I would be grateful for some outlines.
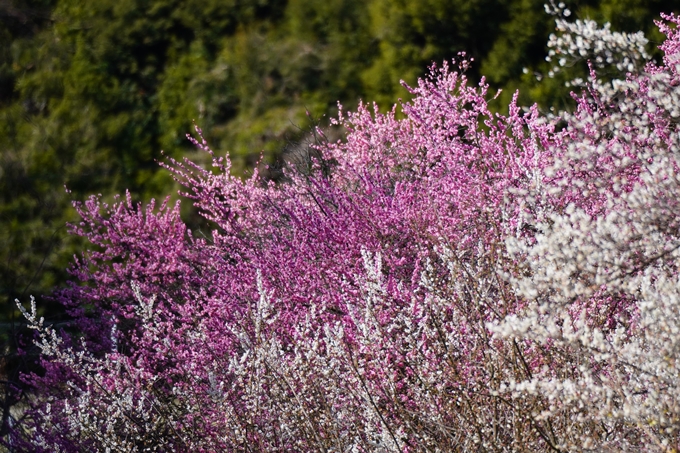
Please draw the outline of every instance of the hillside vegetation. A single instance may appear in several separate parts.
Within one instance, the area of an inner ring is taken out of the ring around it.
[[[552,108],[575,108],[564,82],[586,74],[583,65],[563,69],[564,73],[547,79],[552,63],[545,62],[547,37],[554,29],[554,18],[544,12],[543,0],[145,0],[0,0],[0,319],[0,335],[7,383],[17,382],[16,329],[25,325],[13,302],[35,294],[49,321],[59,321],[57,305],[45,298],[56,287],[64,287],[73,254],[82,250],[83,240],[67,235],[65,223],[79,219],[70,202],[100,193],[108,200],[127,189],[137,201],[174,191],[174,182],[167,172],[158,171],[161,154],[177,158],[188,156],[205,165],[209,157],[196,151],[186,137],[195,120],[218,155],[231,154],[231,173],[239,177],[250,174],[258,162],[264,178],[280,178],[278,159],[308,136],[313,125],[325,127],[336,114],[338,100],[349,110],[356,108],[360,99],[376,103],[385,111],[400,99],[409,100],[413,95],[400,84],[401,79],[413,86],[431,63],[451,60],[463,51],[474,60],[466,74],[474,84],[484,74],[492,92],[504,88],[488,108],[506,113],[513,92],[520,87],[519,105],[538,102],[542,113]],[[674,1],[612,0],[570,2],[573,17],[612,22],[612,30],[644,31],[650,40],[648,51],[658,59],[657,45],[664,39],[652,23],[661,11],[672,12],[676,6]],[[184,219],[199,236],[207,223],[185,205]],[[5,411],[14,398],[6,385]]]

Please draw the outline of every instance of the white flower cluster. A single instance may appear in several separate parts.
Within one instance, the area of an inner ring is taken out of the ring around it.
[[[596,83],[593,91],[602,100],[589,111],[569,116],[570,132],[577,140],[567,149],[557,153],[559,157],[547,174],[559,182],[553,193],[568,193],[577,201],[562,208],[539,207],[547,213],[535,221],[539,234],[530,241],[519,236],[507,240],[508,252],[526,266],[524,277],[512,281],[516,293],[530,302],[522,312],[488,325],[498,338],[529,343],[553,351],[542,358],[545,366],[529,378],[508,383],[502,393],[513,399],[540,398],[546,402],[535,414],[540,420],[563,420],[558,448],[568,451],[676,451],[680,429],[680,215],[680,137],[676,128],[680,102],[680,92],[672,85],[670,75],[658,71],[627,82]],[[601,32],[587,32],[597,41],[602,41],[598,49],[630,48],[642,55],[643,39],[620,36],[612,41],[607,27]],[[570,52],[592,49],[577,38],[586,31],[583,24],[562,29],[571,36],[554,42]],[[629,61],[612,53],[613,61]]]
[[[572,22],[567,19],[571,14],[562,2],[559,5],[546,5],[546,11],[557,16],[555,21],[556,25],[556,32],[550,35],[548,43],[549,51],[545,61],[556,63],[547,76],[552,77],[564,68],[573,66],[576,62],[587,60],[594,69],[611,71],[615,68],[619,74],[613,74],[613,78],[623,79],[626,73],[640,72],[650,57],[646,50],[648,41],[642,32],[633,33],[615,32],[611,30],[611,25],[607,22],[602,28],[594,20],[582,20],[578,19]],[[584,80],[579,78],[569,81],[568,86],[585,86]]]
[[[44,325],[44,320],[37,318],[35,302],[31,297],[31,312],[27,311],[17,299],[17,305],[28,321],[30,327],[38,331],[40,340],[36,342],[44,355],[57,363],[68,373],[73,373],[65,383],[64,392],[72,396],[66,399],[52,398],[40,411],[47,428],[62,429],[74,439],[87,439],[93,451],[110,452],[146,452],[167,451],[162,433],[177,421],[173,414],[173,405],[159,399],[153,389],[157,378],[135,364],[127,357],[114,350],[103,354],[93,354],[82,339],[78,349],[65,345],[62,338],[53,327]],[[144,328],[152,332],[156,326],[153,321],[153,297],[148,300],[142,297],[137,285],[133,282],[132,287],[138,303],[138,313],[144,322]],[[32,434],[34,445],[48,451],[61,451],[39,431]],[[59,412],[54,410],[55,405],[61,405]]]

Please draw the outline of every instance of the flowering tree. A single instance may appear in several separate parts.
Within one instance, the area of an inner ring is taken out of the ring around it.
[[[455,70],[444,64],[411,89],[415,99],[385,114],[364,106],[336,120],[348,132],[344,141],[320,144],[309,160],[286,169],[283,183],[266,182],[256,174],[246,181],[231,176],[229,159],[212,155],[212,169],[170,159],[165,163],[213,229],[208,237],[194,237],[181,221],[178,206],[135,205],[128,197],[109,206],[94,198],[77,207],[83,219],[72,231],[89,239],[93,248],[75,263],[72,274],[79,282],[59,296],[77,323],[70,332],[57,332],[37,318],[35,307],[24,313],[38,332],[45,374],[26,377],[36,390],[6,443],[19,451],[477,451],[666,450],[678,447],[677,278],[679,177],[677,160],[678,70],[680,35],[664,22],[666,58],[661,66],[650,64],[608,84],[600,81],[594,69],[574,113],[545,118],[535,107],[524,111],[513,102],[506,116],[489,112],[485,82],[473,87],[463,75],[468,63],[462,56]],[[595,46],[605,57],[626,44],[609,31],[597,36],[605,45]],[[194,145],[212,154],[198,129]],[[582,47],[565,45],[563,51],[584,55]],[[589,28],[578,25],[561,31],[574,34]]]
[[[522,338],[545,350],[545,365],[528,379],[510,382],[503,394],[521,398],[525,395],[540,395],[551,403],[539,414],[541,419],[561,418],[570,420],[571,425],[564,428],[564,449],[611,451],[678,451],[680,425],[678,349],[679,344],[678,251],[680,247],[678,205],[680,199],[677,119],[680,115],[678,84],[679,41],[677,17],[663,16],[669,22],[657,24],[669,39],[660,48],[666,53],[661,67],[649,63],[643,72],[629,75],[628,79],[608,85],[598,83],[593,72],[589,93],[579,99],[579,110],[568,118],[567,145],[543,173],[550,178],[551,196],[566,197],[569,203],[561,210],[546,205],[545,189],[533,190],[534,209],[541,212],[534,224],[543,233],[531,238],[507,238],[508,252],[526,264],[524,273],[510,277],[517,295],[527,301],[527,305],[492,328],[499,338]],[[583,421],[591,426],[584,431]]]

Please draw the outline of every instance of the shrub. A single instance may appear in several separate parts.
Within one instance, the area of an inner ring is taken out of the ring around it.
[[[345,141],[320,143],[305,165],[289,166],[281,183],[267,182],[256,173],[246,181],[231,176],[229,159],[212,155],[213,169],[168,159],[165,165],[213,228],[208,236],[196,237],[181,222],[178,207],[133,204],[129,196],[109,206],[94,198],[77,207],[83,220],[71,229],[91,242],[93,248],[76,261],[72,273],[79,282],[58,296],[75,320],[74,330],[58,333],[37,318],[35,307],[25,315],[38,331],[45,373],[26,377],[36,390],[7,444],[29,451],[474,451],[669,450],[678,446],[677,294],[678,224],[678,67],[680,40],[673,15],[658,25],[667,35],[665,60],[605,83],[593,71],[574,112],[552,116],[511,103],[507,116],[489,112],[486,83],[472,86],[463,74],[469,63],[462,55],[452,70],[446,63],[410,89],[414,98],[385,114],[362,104],[354,114],[341,112],[336,123],[347,131]],[[198,129],[194,145],[212,154]],[[607,56],[624,44],[596,47]],[[621,38],[607,30],[598,40]],[[581,33],[577,25],[563,33]]]

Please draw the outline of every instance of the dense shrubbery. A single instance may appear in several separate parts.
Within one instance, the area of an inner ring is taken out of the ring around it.
[[[383,108],[408,95],[398,80],[414,84],[432,61],[448,60],[463,50],[476,59],[472,77],[485,73],[493,87],[508,87],[496,106],[507,105],[515,88],[522,85],[522,106],[538,101],[546,108],[570,100],[561,80],[537,83],[533,71],[543,72],[544,45],[554,21],[542,11],[544,0],[261,0],[244,2],[232,0],[102,0],[84,3],[80,0],[3,0],[0,4],[0,305],[0,323],[13,319],[15,298],[35,294],[45,308],[45,296],[68,279],[63,269],[80,245],[67,236],[63,224],[77,218],[62,187],[66,184],[78,200],[97,192],[109,197],[128,189],[137,200],[166,193],[173,181],[155,165],[161,150],[177,159],[193,152],[184,137],[194,118],[203,126],[212,147],[220,153],[230,152],[233,172],[240,175],[255,163],[262,152],[270,164],[285,147],[286,140],[298,141],[309,127],[306,110],[322,122],[334,114],[337,99],[353,110],[360,99],[378,101]],[[678,8],[674,0],[578,0],[573,2],[574,16],[612,22],[615,30],[650,30],[658,12]],[[8,338],[4,323],[0,335],[3,352]],[[54,309],[45,313],[53,321]]]
[[[29,405],[17,409],[15,431],[4,441],[18,451],[57,451],[673,451],[679,446],[680,406],[678,287],[680,174],[677,119],[680,115],[680,19],[669,15],[659,26],[666,35],[663,64],[640,64],[639,38],[604,32],[589,42],[590,23],[576,22],[552,42],[567,65],[570,58],[592,57],[599,69],[627,61],[603,82],[594,68],[578,97],[576,111],[549,117],[511,102],[507,116],[489,112],[487,84],[472,85],[464,76],[469,62],[461,55],[453,69],[444,64],[410,89],[413,99],[384,114],[363,105],[354,113],[340,113],[337,122],[348,131],[345,141],[319,143],[316,152],[286,168],[282,183],[267,182],[256,173],[246,181],[230,176],[230,159],[215,156],[197,130],[194,145],[212,155],[212,169],[168,158],[166,166],[213,227],[212,234],[195,238],[180,219],[178,206],[137,205],[128,197],[109,206],[95,197],[77,207],[83,221],[72,229],[93,244],[72,269],[79,282],[59,294],[76,323],[70,332],[57,332],[37,318],[35,307],[25,314],[39,333],[45,374],[27,377],[34,387]]]

